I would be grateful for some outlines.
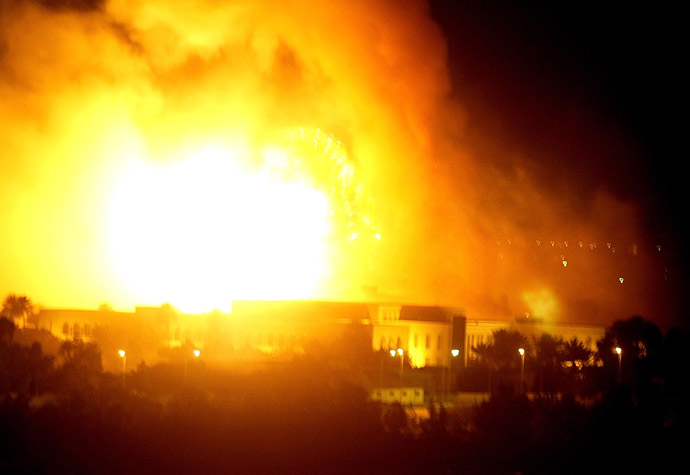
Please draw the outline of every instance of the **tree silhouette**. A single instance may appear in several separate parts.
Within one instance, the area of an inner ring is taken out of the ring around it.
[[[492,383],[492,374],[496,367],[496,363],[494,358],[493,349],[493,343],[490,344],[486,343],[481,343],[471,348],[472,351],[479,356],[481,362],[482,362],[487,366],[488,372],[488,389],[491,393]]]
[[[71,391],[94,388],[102,372],[101,352],[97,344],[93,343],[86,343],[79,341],[64,341],[60,347],[58,355],[62,362],[59,372],[63,389]]]
[[[568,363],[571,363],[567,366],[580,369],[590,362],[592,355],[592,351],[587,348],[583,342],[574,337],[563,344],[563,360]]]
[[[597,342],[597,355],[611,371],[618,367],[619,361],[618,357],[614,350],[618,346],[622,351],[621,357],[623,380],[626,374],[635,379],[639,377],[639,370],[643,366],[650,371],[650,365],[658,363],[658,358],[663,351],[664,341],[661,331],[656,325],[638,316],[634,316],[629,319],[616,321],[606,332],[603,338]]]
[[[533,338],[533,343],[534,355],[539,371],[539,394],[543,393],[545,386],[545,374],[547,385],[546,383],[547,392],[551,392],[554,388],[553,383],[553,379],[559,371],[561,366],[561,359],[563,343],[562,339],[543,332],[541,336]]]
[[[30,299],[25,296],[19,296],[15,294],[10,294],[3,300],[2,314],[12,320],[17,319],[22,319],[24,329],[26,327],[27,318],[33,315],[34,308]]]
[[[12,320],[4,317],[0,317],[0,343],[8,343],[12,341],[13,337],[16,327]]]
[[[621,347],[628,355],[635,359],[643,358],[659,351],[662,345],[663,339],[660,329],[654,324],[646,320],[639,316],[634,316],[627,320],[614,322],[614,323],[609,331],[614,338],[617,345]]]
[[[494,371],[507,370],[515,366],[518,360],[518,349],[527,347],[527,338],[518,332],[502,329],[493,332],[491,342],[487,344],[483,343],[471,348],[488,367],[489,375],[489,390],[491,393],[492,385],[492,374]]]
[[[528,341],[525,336],[516,331],[502,329],[493,332],[493,356],[496,362],[499,367],[508,368],[514,366],[518,360],[518,350],[521,348],[526,348]]]

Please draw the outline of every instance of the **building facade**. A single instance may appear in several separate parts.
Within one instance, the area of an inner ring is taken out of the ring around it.
[[[459,360],[465,365],[477,357],[471,348],[491,342],[495,331],[502,330],[518,331],[529,339],[545,333],[568,340],[576,338],[592,350],[596,350],[596,342],[603,337],[606,330],[605,326],[549,323],[534,319],[496,320],[467,319],[462,308],[376,303],[361,303],[318,301],[235,301],[230,313],[184,314],[167,305],[156,307],[136,307],[133,312],[118,312],[105,309],[95,310],[41,309],[37,316],[37,326],[50,332],[59,339],[95,342],[101,347],[104,368],[121,368],[117,353],[120,348],[127,351],[129,365],[139,362],[154,363],[172,350],[190,348],[200,349],[208,359],[220,362],[239,359],[254,359],[270,356],[287,356],[303,352],[309,344],[327,345],[343,334],[348,325],[358,324],[367,330],[373,350],[400,352],[413,368],[435,367],[448,368]]]

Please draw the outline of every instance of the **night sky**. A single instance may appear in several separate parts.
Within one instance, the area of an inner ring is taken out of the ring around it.
[[[531,166],[530,170],[547,186],[567,187],[575,200],[585,202],[594,190],[603,189],[626,201],[634,202],[641,214],[640,219],[651,241],[662,243],[676,256],[671,272],[682,288],[687,280],[688,256],[686,222],[685,176],[680,167],[683,162],[683,111],[687,102],[687,73],[683,71],[683,51],[678,7],[666,3],[632,4],[625,2],[493,2],[436,0],[431,2],[432,15],[446,33],[453,90],[468,111],[467,138],[494,130],[498,153],[483,156],[499,167],[510,167],[511,154],[520,154]]]

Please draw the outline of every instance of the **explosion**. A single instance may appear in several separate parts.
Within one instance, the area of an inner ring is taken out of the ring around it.
[[[364,207],[354,168],[337,139],[316,129],[295,128],[283,131],[279,140],[256,151],[258,159],[237,156],[244,147],[225,145],[208,146],[166,166],[154,166],[139,158],[130,165],[112,199],[108,234],[112,251],[112,262],[124,282],[139,299],[165,301],[171,293],[179,306],[189,311],[204,311],[210,303],[216,308],[228,308],[232,299],[305,299],[321,297],[329,290],[322,287],[329,281],[329,263],[335,263],[341,253],[355,259],[348,250],[356,240],[381,239]]]
[[[256,2],[139,0],[14,0],[0,5],[0,83],[3,157],[0,193],[4,244],[0,248],[1,288],[32,295],[36,302],[53,306],[92,307],[105,300],[118,308],[166,302],[195,312],[227,307],[232,299],[273,299],[304,298],[456,305],[479,317],[509,317],[530,312],[539,317],[594,320],[650,310],[656,289],[640,269],[658,269],[650,243],[635,238],[639,227],[635,206],[600,190],[585,196],[563,180],[552,186],[516,152],[501,148],[490,132],[466,134],[465,127],[472,120],[451,88],[445,38],[425,2]],[[616,260],[603,252],[608,241],[619,249]],[[599,253],[588,247],[598,241]]]

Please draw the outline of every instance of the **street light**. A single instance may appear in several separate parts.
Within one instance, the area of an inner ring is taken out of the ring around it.
[[[448,389],[449,395],[452,394],[452,383],[453,379],[452,374],[452,363],[453,359],[458,357],[460,350],[455,348],[451,350],[451,358],[449,361],[449,374]]]
[[[125,350],[121,349],[117,351],[119,355],[122,359],[123,363],[123,379],[123,389],[125,388],[126,368],[126,354]]]
[[[521,357],[521,366],[520,387],[520,393],[523,394],[524,386],[524,364],[525,352],[524,348],[519,348],[518,351]]]
[[[185,385],[187,382],[187,376],[188,370],[187,372],[188,359],[186,355],[184,360],[185,364],[184,369],[184,375]],[[194,357],[197,358],[200,356],[200,350],[198,349],[194,349],[192,353],[193,353]]]
[[[622,355],[622,351],[621,347],[616,347],[615,350],[618,356],[618,381],[620,384],[621,380],[621,371]]]
[[[392,358],[396,356],[396,354],[400,356],[400,373],[401,383],[402,385],[403,377],[403,357],[404,351],[402,348],[398,348],[397,351],[395,349],[391,349],[389,352]]]

